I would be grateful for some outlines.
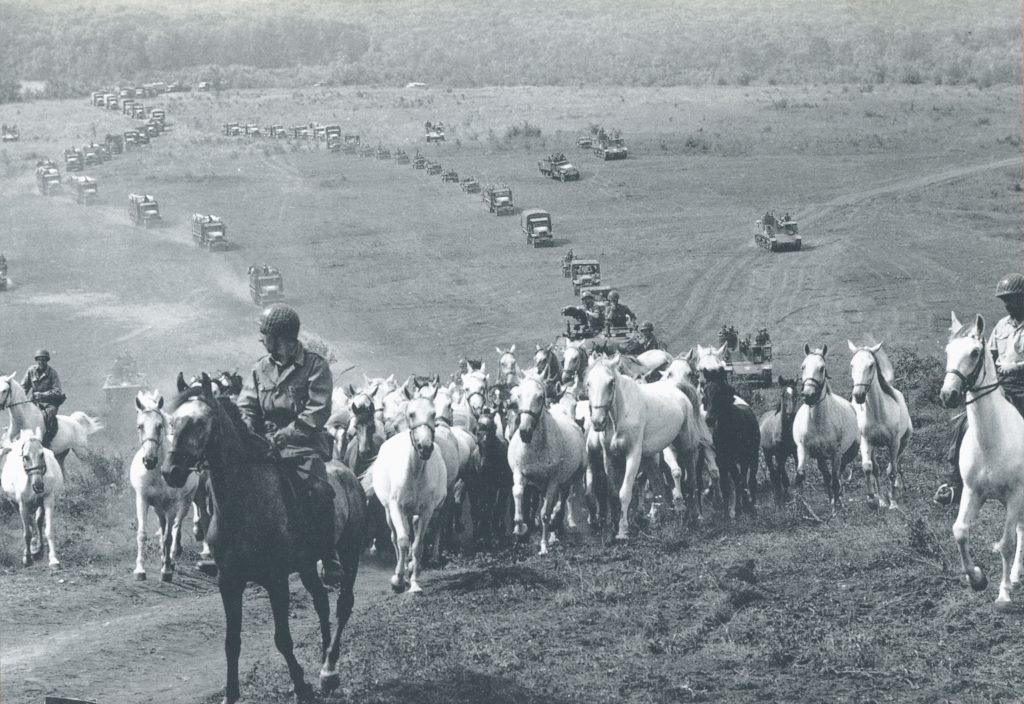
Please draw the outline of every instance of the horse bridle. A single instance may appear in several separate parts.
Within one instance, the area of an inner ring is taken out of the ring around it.
[[[596,409],[598,410],[603,409],[610,409],[614,406],[615,398],[614,388],[616,383],[615,373],[613,371],[609,385],[609,389],[610,399],[608,403],[604,404],[596,404],[591,401],[590,406],[591,412]]]
[[[1001,380],[997,380],[993,383],[987,385],[975,387],[975,385],[980,379],[984,372],[985,354],[984,345],[980,352],[977,363],[969,374],[965,375],[957,369],[947,370],[945,375],[953,375],[961,380],[964,387],[965,401],[965,405],[969,405],[994,392],[995,389],[1001,386]],[[974,398],[966,400],[966,392],[974,392]]]
[[[544,411],[542,399],[542,407],[540,411],[534,411],[529,408],[520,408],[517,413],[520,417],[525,414],[532,417],[536,420],[539,421]],[[534,383],[539,387],[541,394],[541,398],[544,399],[546,392],[546,386],[539,380],[532,377],[527,377],[523,380],[528,380]]]
[[[163,442],[163,435],[157,432],[157,437],[146,436],[141,439],[140,447],[145,445],[146,442],[151,442],[155,445],[157,450],[161,449]],[[141,410],[140,413],[143,414],[151,413],[161,415],[162,425],[166,423],[162,413],[159,409],[149,409]]]
[[[30,474],[37,472],[41,475],[46,475],[47,468],[44,454],[40,452],[41,462],[39,465],[31,466],[27,465],[29,461],[27,451],[29,446],[27,442],[24,442],[22,450],[22,461],[25,473]]]
[[[830,378],[827,372],[827,368],[824,364],[825,360],[824,355],[814,352],[807,356],[819,356],[823,361],[823,373],[824,381],[820,381],[813,376],[807,379],[801,379],[801,384],[813,383],[816,388],[815,394],[817,398],[813,403],[805,400],[804,404],[812,407],[820,403],[824,396],[823,391],[828,379]]]
[[[0,411],[9,409],[15,406],[31,403],[31,399],[27,398],[22,401],[10,402],[11,394],[10,382],[8,382],[5,392],[3,400],[0,404]]]

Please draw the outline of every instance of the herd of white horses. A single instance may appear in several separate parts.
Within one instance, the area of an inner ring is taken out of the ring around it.
[[[716,473],[724,483],[731,439],[720,432],[721,418],[708,412],[707,387],[725,374],[724,349],[699,346],[678,358],[657,350],[632,359],[587,352],[587,347],[570,343],[563,351],[538,347],[534,367],[521,370],[513,348],[499,351],[499,373],[493,383],[485,365],[469,369],[448,386],[438,382],[396,384],[394,377],[367,379],[363,388],[336,388],[331,423],[337,457],[355,468],[363,456],[370,458],[360,480],[368,496],[376,496],[383,508],[396,556],[393,590],[421,591],[420,572],[429,529],[451,520],[472,478],[486,461],[480,445],[488,430],[501,445],[511,476],[514,534],[524,537],[532,520],[539,524],[541,555],[556,543],[570,497],[583,494],[593,522],[609,509],[617,541],[629,540],[631,521],[640,511],[641,482],[669,482],[671,500],[685,500],[689,518],[699,518],[700,498]],[[844,470],[859,450],[869,501],[895,509],[902,482],[900,463],[914,432],[906,400],[894,384],[893,368],[881,344],[859,346],[849,342],[852,398],[848,400],[831,391],[828,346],[806,348],[798,379],[788,391],[803,398],[799,405],[784,393],[778,408],[759,418],[760,446],[769,468],[785,475],[786,446],[794,448],[797,482],[813,461],[819,466],[833,511],[840,505]],[[965,402],[969,426],[959,455],[964,487],[953,535],[972,588],[985,589],[985,573],[973,562],[968,543],[969,528],[987,499],[995,499],[1006,507],[1003,533],[997,545],[1003,569],[995,608],[1009,608],[1011,587],[1021,579],[1024,544],[1024,419],[998,390],[997,370],[985,344],[983,318],[965,325],[952,316],[941,399],[950,408]],[[24,529],[26,567],[43,553],[40,534],[46,537],[50,566],[59,566],[54,538],[54,507],[64,485],[63,460],[69,451],[81,452],[103,424],[81,412],[59,417],[59,431],[48,449],[42,446],[43,417],[13,376],[0,376],[0,409],[9,413],[0,480],[4,494],[19,505]],[[160,523],[162,580],[170,581],[181,546],[180,532],[200,483],[195,473],[183,488],[169,488],[158,469],[165,462],[170,424],[159,392],[140,392],[136,399],[139,446],[128,473],[137,496],[137,579],[145,579],[143,556],[148,508],[154,508]],[[875,451],[885,448],[889,464],[882,473],[875,466]],[[527,493],[536,491],[539,507],[532,516]],[[729,405],[741,409],[747,404],[736,396]],[[732,517],[739,503],[725,507]]]

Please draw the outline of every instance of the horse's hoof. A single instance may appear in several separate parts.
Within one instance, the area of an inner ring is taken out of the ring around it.
[[[624,545],[628,544],[629,540],[628,536],[616,535],[613,541],[615,544]]]
[[[33,562],[34,562],[31,556],[25,556],[23,559],[23,565],[24,567],[28,567],[32,566]]]
[[[146,581],[147,579],[147,575],[144,571],[139,573],[134,573],[134,577],[136,581]]]
[[[984,591],[987,587],[987,578],[984,572],[979,567],[975,566],[972,572],[968,574],[968,578],[971,588],[975,591]]]
[[[422,587],[416,582],[411,582],[409,589],[409,594],[422,594],[423,592]]]
[[[993,604],[994,611],[1001,614],[1009,614],[1016,613],[1017,609],[1015,605],[1009,600],[1005,600],[997,599]]]
[[[392,589],[394,593],[401,593],[405,591],[405,584],[403,580],[400,576],[396,575],[392,575],[390,579],[390,584]]]
[[[331,673],[333,674],[325,675],[321,674],[320,679],[320,687],[322,693],[329,693],[338,689],[340,685],[340,676],[336,673]]]
[[[306,703],[314,701],[314,692],[312,686],[305,682],[298,683],[293,690],[295,699],[298,702]]]
[[[173,573],[161,573],[161,581],[164,583],[172,583]]]

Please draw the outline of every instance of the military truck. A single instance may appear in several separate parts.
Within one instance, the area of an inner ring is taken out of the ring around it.
[[[426,133],[426,143],[445,141],[445,127],[443,123],[439,121],[433,124],[429,121],[425,123]]]
[[[458,183],[459,179],[457,171],[453,170],[443,170],[441,176],[442,182],[453,182]]]
[[[250,294],[254,303],[261,306],[265,304],[284,300],[284,294],[283,279],[278,269],[266,264],[261,265],[251,265],[248,269]]]
[[[628,155],[628,151],[618,130],[613,130],[608,134],[602,129],[598,134],[597,139],[597,143],[593,148],[594,155],[604,160],[617,160],[626,159]]]
[[[8,286],[8,266],[7,261],[4,255],[0,252],[0,290],[6,290]]]
[[[410,158],[407,152],[401,149],[397,149],[394,154],[394,162],[399,165],[405,165],[410,163]]]
[[[224,123],[222,126],[222,132],[224,136],[240,136],[241,132],[241,128],[238,122],[232,122],[230,123]]]
[[[599,260],[587,259],[574,259],[569,262],[568,272],[568,276],[572,281],[574,294],[579,295],[581,290],[585,288],[600,285],[601,281],[601,269]]]
[[[105,138],[105,141],[111,154],[115,155],[123,153],[124,149],[124,137],[121,135],[112,134],[108,133]]]
[[[376,149],[375,158],[379,160],[390,160],[392,157],[390,150],[382,145]]]
[[[538,162],[538,167],[541,174],[564,182],[568,180],[580,180],[580,172],[575,166],[571,164],[563,153],[555,153],[544,158]]]
[[[98,184],[96,179],[86,176],[73,177],[73,181],[75,189],[76,203],[84,205],[90,205],[96,202],[98,198]]]
[[[192,216],[192,233],[193,239],[197,246],[205,248],[211,251],[223,251],[229,248],[228,242],[226,238],[226,225],[220,217],[195,213]]]
[[[723,325],[718,334],[719,344],[725,346],[724,358],[726,374],[731,378],[743,379],[754,386],[771,387],[773,379],[773,367],[772,363],[773,349],[771,338],[766,328],[759,328],[752,343],[750,334],[741,339],[736,327]]]
[[[355,154],[359,148],[360,142],[360,136],[356,134],[345,134],[343,140],[342,149],[343,153],[350,154]]]
[[[9,142],[15,142],[20,140],[20,133],[18,127],[14,125],[7,126],[5,123],[2,127],[2,142],[6,143]]]
[[[271,137],[279,139],[283,138],[287,138],[288,134],[287,130],[284,126],[279,124],[269,126],[269,133]]]
[[[461,179],[460,186],[463,192],[470,193],[478,193],[482,190],[479,183],[473,176],[468,176]]]
[[[89,166],[96,166],[101,164],[102,160],[99,153],[98,144],[93,143],[84,146],[82,149],[84,165]]]
[[[526,244],[536,248],[540,246],[553,244],[552,237],[552,223],[550,213],[540,208],[525,208],[521,214],[521,227],[526,239]]]
[[[158,226],[162,222],[157,201],[152,195],[146,194],[130,193],[129,198],[128,209],[129,217],[133,225],[148,228]]]
[[[499,185],[489,184],[482,193],[482,200],[489,211],[497,215],[514,214],[513,196],[511,188],[506,184]]]
[[[36,174],[37,187],[40,194],[46,196],[55,194],[61,190],[61,174],[56,164],[47,158],[37,163]]]
[[[84,167],[84,160],[82,152],[77,148],[64,149],[65,169],[69,172],[73,172],[82,171]]]

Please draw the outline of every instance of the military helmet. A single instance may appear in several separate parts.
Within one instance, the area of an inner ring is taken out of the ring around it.
[[[271,334],[286,339],[297,339],[300,327],[300,320],[296,311],[291,307],[282,303],[276,303],[265,309],[260,319],[260,333],[265,334]]]
[[[644,321],[639,327],[640,332],[653,333],[653,324],[649,321]]]
[[[44,359],[49,362],[50,358],[50,353],[45,349],[40,349],[35,352],[34,358],[35,360]]]
[[[595,300],[595,297],[593,293],[589,291],[587,291],[582,294],[581,299],[582,301],[591,300],[591,301]]]
[[[1000,297],[1018,295],[1024,294],[1024,275],[1017,273],[1012,273],[1003,277],[998,283],[996,287],[995,296]]]
[[[618,302],[620,298],[620,293],[616,290],[612,290],[608,295],[608,300],[612,302]]]

